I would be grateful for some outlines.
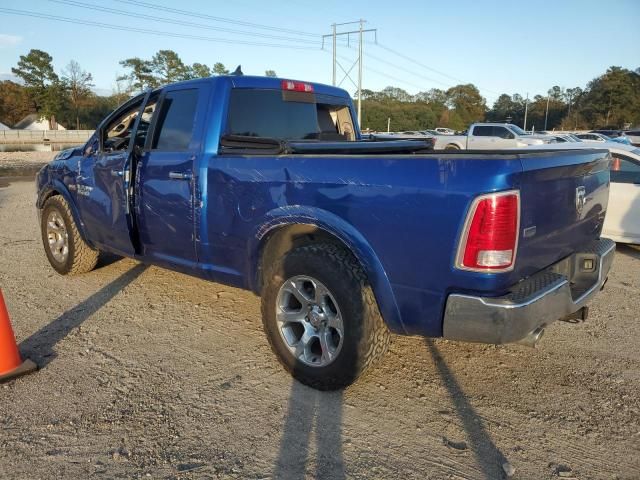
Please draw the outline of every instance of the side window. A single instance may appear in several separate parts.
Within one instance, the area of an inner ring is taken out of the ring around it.
[[[493,136],[493,127],[491,126],[474,126],[472,136]]]
[[[188,150],[193,134],[198,96],[198,89],[188,89],[168,92],[163,100],[156,127],[154,137],[151,148],[155,150],[174,151]]]
[[[504,127],[496,126],[494,127],[493,128],[493,135],[502,139],[508,139],[512,138],[511,132],[506,128]]]
[[[612,183],[640,184],[640,163],[636,163],[625,159],[621,155],[614,154],[610,174]]]

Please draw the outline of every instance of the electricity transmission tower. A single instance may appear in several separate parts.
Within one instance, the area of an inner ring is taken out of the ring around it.
[[[332,24],[332,34],[323,35],[323,48],[325,38],[332,37],[332,43],[333,64],[332,79],[332,85],[339,86],[347,79],[352,82],[357,89],[358,101],[357,105],[358,115],[358,124],[361,125],[362,82],[363,72],[363,34],[370,32],[374,32],[377,42],[377,29],[363,29],[365,21],[361,19],[358,21]],[[347,36],[347,46],[349,46],[350,36],[358,33],[358,55],[356,61],[346,70],[337,59],[337,38],[343,36]],[[359,24],[359,29],[350,31],[338,32],[337,27],[354,24]],[[351,72],[357,64],[358,66],[358,74],[357,85],[351,77]],[[337,66],[341,69],[344,74],[341,80],[337,83]]]

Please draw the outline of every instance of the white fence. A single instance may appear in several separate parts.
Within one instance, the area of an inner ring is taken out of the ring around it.
[[[42,131],[32,130],[0,130],[0,144],[32,144],[55,143],[84,143],[93,134],[93,130],[46,130]]]

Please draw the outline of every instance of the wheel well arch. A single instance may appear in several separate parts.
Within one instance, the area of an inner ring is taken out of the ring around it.
[[[304,222],[280,224],[270,229],[261,237],[251,256],[253,273],[248,278],[250,283],[249,288],[259,295],[262,289],[264,268],[270,262],[276,261],[293,248],[313,243],[321,242],[334,244],[350,252],[361,265],[367,276],[383,318],[388,327],[395,332],[406,333],[390,282],[379,260],[370,245],[361,243],[366,241],[356,232],[343,231],[338,228],[325,228],[320,221],[318,225],[312,221],[308,223]]]
[[[273,229],[263,238],[258,247],[257,258],[257,266],[255,269],[256,277],[254,280],[254,289],[258,294],[262,289],[264,266],[280,258],[289,251],[293,249],[304,245],[321,242],[334,244],[347,250],[357,258],[356,254],[350,246],[345,242],[334,234],[322,228],[312,224],[290,224],[280,226]]]
[[[68,203],[73,219],[76,224],[79,233],[83,241],[95,249],[94,243],[88,238],[85,227],[86,228],[76,204],[69,192],[64,186],[58,182],[54,182],[48,186],[44,187],[38,195],[38,199],[36,205],[39,210],[42,210],[47,200],[52,197],[58,195],[62,196]]]
[[[54,188],[46,190],[42,193],[39,199],[38,204],[38,206],[41,210],[43,208],[46,201],[50,198],[56,195],[61,195],[61,192],[60,192]]]

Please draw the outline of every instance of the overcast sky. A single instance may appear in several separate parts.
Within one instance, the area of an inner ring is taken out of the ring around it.
[[[405,0],[401,2],[325,0],[321,2],[266,0],[214,1],[208,0],[133,0],[85,0],[3,0],[0,4],[0,75],[6,76],[21,56],[34,47],[50,52],[58,72],[73,58],[93,74],[97,89],[104,92],[112,90],[115,77],[123,72],[117,61],[134,56],[149,58],[159,49],[174,49],[186,63],[200,62],[211,65],[219,60],[232,70],[240,63],[247,74],[264,74],[265,69],[273,69],[282,77],[331,83],[330,42],[321,51],[320,34],[330,33],[332,23],[366,19],[366,28],[377,28],[377,46],[373,34],[366,35],[363,87],[376,91],[393,84],[414,93],[432,88],[446,88],[461,81],[475,83],[491,104],[499,93],[545,94],[547,89],[556,84],[564,87],[585,86],[587,82],[613,65],[634,69],[640,67],[640,0],[515,2],[509,1],[433,1]],[[340,45],[338,53],[347,71],[356,55],[356,49]],[[196,13],[190,16],[155,8],[145,8],[139,3],[149,3]],[[142,29],[149,32],[120,31],[97,26],[96,24]],[[83,20],[91,25],[70,24],[55,20],[54,16]],[[31,12],[45,18],[37,18],[7,13],[6,8]],[[113,9],[129,16],[83,8],[81,4]],[[165,33],[220,39],[215,41],[167,36]],[[143,17],[151,16],[194,25],[179,25]],[[260,45],[242,45],[238,41],[283,45],[284,48]],[[353,93],[355,87],[347,80],[341,85]],[[413,61],[388,51],[385,47],[402,54]],[[339,27],[343,32],[358,25]],[[357,39],[354,35],[349,43],[355,47]],[[259,28],[245,23],[262,25],[271,28]],[[215,21],[212,16],[233,21]]]

